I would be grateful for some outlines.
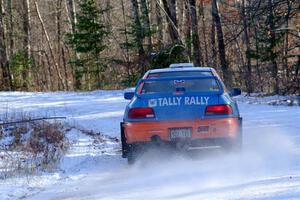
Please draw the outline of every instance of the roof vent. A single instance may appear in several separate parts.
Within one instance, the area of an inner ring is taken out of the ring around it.
[[[172,64],[168,67],[173,68],[183,68],[194,67],[193,63],[174,63],[176,64]]]

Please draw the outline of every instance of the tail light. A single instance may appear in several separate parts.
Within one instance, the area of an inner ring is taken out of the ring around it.
[[[150,118],[154,118],[155,116],[154,112],[152,108],[134,108],[130,109],[128,114],[128,118],[135,119]]]
[[[231,106],[229,105],[210,105],[212,106],[207,106],[205,111],[205,115],[208,116],[225,115],[229,115],[233,114],[233,111]]]

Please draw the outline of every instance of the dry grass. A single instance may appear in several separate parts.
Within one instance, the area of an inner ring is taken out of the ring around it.
[[[69,144],[65,134],[65,125],[61,121],[53,120],[32,121],[28,118],[23,118],[21,119],[29,122],[23,123],[19,123],[12,125],[7,125],[0,127],[0,178],[4,178],[21,174],[36,173],[40,171],[50,171],[56,169],[60,160],[68,148]]]

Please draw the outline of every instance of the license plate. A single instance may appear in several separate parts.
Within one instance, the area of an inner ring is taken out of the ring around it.
[[[190,138],[192,134],[192,128],[173,128],[169,129],[170,134],[170,138],[171,140],[174,139],[181,139]]]

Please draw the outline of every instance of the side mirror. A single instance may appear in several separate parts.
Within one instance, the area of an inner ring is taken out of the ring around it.
[[[131,100],[134,96],[135,93],[133,92],[125,92],[124,95],[124,99],[129,100]]]
[[[239,88],[232,88],[229,93],[230,96],[233,97],[241,95],[241,89]]]

